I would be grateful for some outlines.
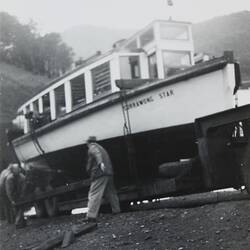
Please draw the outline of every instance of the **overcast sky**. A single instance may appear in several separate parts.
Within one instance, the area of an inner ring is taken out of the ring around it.
[[[51,31],[61,32],[75,25],[88,24],[98,26],[103,26],[113,28],[120,28],[137,29],[143,27],[154,19],[168,19],[169,15],[173,15],[173,19],[186,21],[197,22],[209,19],[213,17],[232,13],[244,10],[250,10],[250,0],[173,0],[175,6],[171,8],[167,6],[167,0],[0,0],[0,11],[5,11],[12,15],[16,16],[21,22],[28,22],[29,18],[36,22],[38,29],[42,32],[53,32]]]

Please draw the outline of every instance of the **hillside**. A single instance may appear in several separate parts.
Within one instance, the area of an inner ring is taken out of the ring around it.
[[[237,59],[241,62],[241,66],[243,79],[250,79],[250,11],[244,11],[225,16],[214,18],[205,22],[199,23],[193,25],[193,31],[195,47],[195,52],[206,52],[213,55],[221,56],[225,50],[233,50]],[[73,27],[61,34],[64,41],[74,49],[76,56],[86,58],[93,54],[98,50],[105,51],[111,48],[114,42],[120,39],[128,37],[135,32],[132,30],[114,30],[102,27],[86,26],[79,26],[77,27]]]
[[[11,121],[16,115],[17,108],[33,95],[33,94],[38,92],[44,85],[48,80],[47,78],[42,76],[34,75],[24,70],[8,64],[0,62],[0,171],[4,168],[9,161],[13,160],[13,154],[11,148],[7,147],[7,140],[5,130],[10,127]]]
[[[195,50],[199,52],[205,52],[216,55],[221,55],[222,51],[229,50],[233,50],[236,58],[240,61],[243,79],[250,79],[250,15],[250,11],[246,11],[242,12],[236,13],[230,15],[219,17],[200,23],[193,25],[193,31]]]
[[[0,63],[0,93],[1,97],[0,102],[0,118],[1,122],[8,121],[14,118],[17,110],[18,106],[22,104],[34,94],[40,90],[48,80],[48,78],[43,76],[35,75],[29,72],[11,65],[1,62]]]

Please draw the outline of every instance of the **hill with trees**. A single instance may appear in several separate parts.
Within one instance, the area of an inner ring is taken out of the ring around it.
[[[70,68],[73,60],[73,50],[62,41],[60,34],[56,33],[49,33],[42,36],[37,31],[35,25],[31,22],[28,24],[21,24],[16,17],[10,15],[4,12],[0,12],[0,60],[32,72],[35,74],[46,75],[51,78],[56,77],[65,72]]]
[[[235,54],[235,58],[239,60],[241,65],[241,71],[243,79],[250,80],[250,11],[245,11],[241,12],[235,13],[225,16],[219,17],[200,23],[195,24],[193,27],[193,34],[194,40],[195,50],[199,52],[205,52],[214,55],[218,56],[222,55],[223,51],[228,50],[233,50]]]
[[[50,80],[45,76],[35,75],[29,72],[14,65],[11,65],[4,62],[0,62],[0,170],[6,167],[7,163],[13,159],[13,155],[9,147],[7,147],[7,140],[5,130],[11,126],[11,121],[16,115],[17,108],[46,85],[44,84]]]
[[[4,12],[0,12],[0,169],[5,167],[12,157],[6,145],[7,141],[5,134],[5,129],[9,127],[13,118],[15,117],[17,108],[33,95],[41,89],[50,78],[54,78],[65,72],[70,68],[73,61],[73,52],[71,48],[62,41],[60,34],[52,33],[41,35],[36,30],[34,23],[25,24],[21,24],[16,17],[10,15]]]

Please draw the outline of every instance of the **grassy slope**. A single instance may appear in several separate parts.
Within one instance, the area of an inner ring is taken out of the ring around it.
[[[17,108],[33,95],[33,94],[38,92],[44,85],[49,80],[45,77],[34,75],[29,72],[23,70],[14,66],[6,64],[7,63],[0,62],[0,170],[5,167],[8,162],[13,160],[13,155],[8,147],[6,147],[7,143],[7,139],[5,135],[5,129],[9,127],[12,119],[14,118],[16,114]]]
[[[1,121],[8,121],[15,117],[16,112],[17,108],[34,94],[40,90],[48,80],[46,77],[31,74],[31,73],[24,70],[8,64],[0,62],[0,97],[1,95],[0,104],[0,117]]]

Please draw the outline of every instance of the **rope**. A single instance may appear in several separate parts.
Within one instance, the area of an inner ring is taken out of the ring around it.
[[[123,115],[124,121],[123,132],[128,149],[128,156],[129,164],[129,168],[135,179],[138,194],[140,197],[140,184],[139,182],[137,170],[134,158],[135,154],[135,150],[133,144],[131,140],[131,133],[132,135],[131,126],[129,112],[127,103],[126,94],[125,90],[122,90],[121,93],[121,97],[122,103],[121,101]]]

